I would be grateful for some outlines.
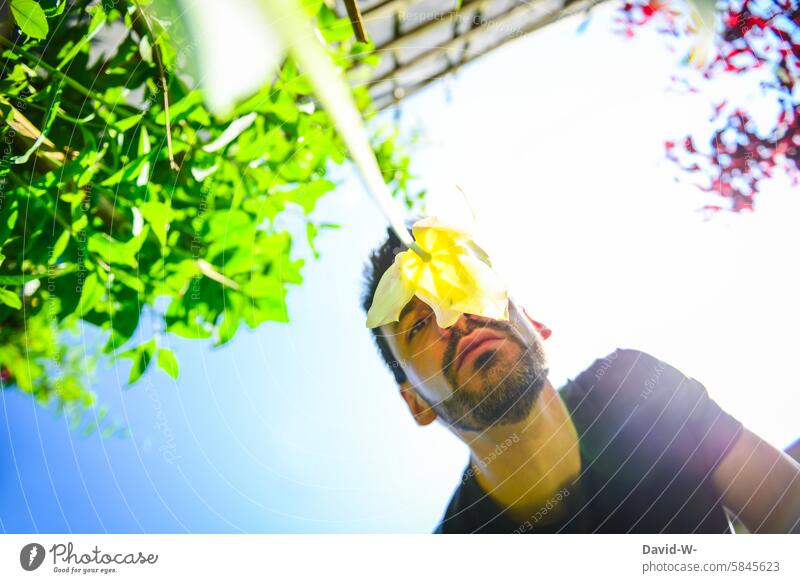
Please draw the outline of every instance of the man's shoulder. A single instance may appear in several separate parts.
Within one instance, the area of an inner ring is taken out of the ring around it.
[[[612,399],[622,398],[628,401],[642,401],[657,394],[671,393],[680,388],[688,382],[697,383],[696,381],[665,361],[641,350],[626,348],[617,348],[608,355],[597,359],[564,388],[582,393],[584,397],[588,396],[605,401]]]
[[[706,389],[702,384],[665,361],[641,350],[618,348],[603,358],[599,358],[562,388],[561,394],[577,427],[589,432],[601,431],[612,434],[622,431],[637,437],[639,433],[648,431],[655,426],[680,426],[688,417],[706,410],[705,404],[709,399]]]
[[[561,394],[587,451],[610,459],[613,466],[636,451],[645,467],[649,458],[657,458],[669,451],[668,457],[681,463],[696,452],[704,458],[703,472],[717,463],[741,430],[741,423],[718,406],[709,396],[703,384],[666,362],[641,350],[619,349],[596,361],[562,389]]]

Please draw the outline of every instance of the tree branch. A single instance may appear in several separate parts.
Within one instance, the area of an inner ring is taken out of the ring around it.
[[[165,116],[165,126],[168,156],[170,167],[173,171],[179,171],[180,169],[174,158],[171,127],[169,95],[167,80],[160,49],[149,18],[141,6],[136,6],[137,13],[142,19],[152,42],[152,47],[153,55],[159,74],[160,82],[159,84],[162,90]]]

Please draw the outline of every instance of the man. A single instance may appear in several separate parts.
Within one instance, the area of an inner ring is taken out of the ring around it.
[[[508,322],[464,314],[451,328],[439,328],[430,307],[415,297],[402,310],[399,321],[373,329],[380,353],[395,375],[401,395],[419,426],[440,420],[470,448],[471,457],[436,533],[638,532],[643,533],[720,533],[732,531],[725,508],[752,532],[798,532],[800,521],[800,465],[755,435],[711,400],[702,384],[652,356],[636,350],[618,350],[597,361],[558,391],[547,380],[548,368],[543,342],[551,331],[511,305]],[[370,307],[378,281],[402,247],[391,231],[387,241],[373,253],[367,267],[363,309]],[[522,318],[527,318],[537,332],[530,334]]]

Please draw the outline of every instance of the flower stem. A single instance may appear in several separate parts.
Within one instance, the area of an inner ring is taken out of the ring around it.
[[[260,5],[271,22],[280,22],[275,28],[297,62],[309,79],[320,101],[333,120],[358,169],[369,192],[401,242],[425,260],[430,260],[430,255],[416,244],[404,223],[404,219],[397,202],[393,199],[390,191],[384,180],[366,133],[361,116],[353,101],[349,87],[337,70],[308,22],[309,18],[297,0],[261,0]]]

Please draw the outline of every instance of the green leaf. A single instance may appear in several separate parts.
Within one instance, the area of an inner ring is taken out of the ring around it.
[[[21,309],[22,305],[21,300],[17,292],[4,288],[0,288],[0,302],[14,309]]]
[[[140,278],[127,273],[122,269],[115,269],[114,272],[115,279],[136,292],[143,293],[145,288]]]
[[[4,206],[7,208],[0,208],[0,241],[6,241],[6,240],[16,225],[19,213],[18,208],[18,204],[16,200],[11,200]]]
[[[108,414],[108,408],[105,404],[99,408],[95,417],[86,425],[82,431],[83,435],[86,437],[90,436],[91,434],[101,426]]]
[[[230,341],[235,335],[238,329],[241,318],[242,303],[238,296],[232,295],[220,321],[217,328],[217,341],[214,346],[220,346]]]
[[[102,5],[99,4],[94,6],[90,6],[85,9],[87,13],[91,14],[92,18],[89,24],[89,30],[92,34],[104,23],[108,20],[108,16]]]
[[[320,255],[316,247],[315,242],[316,237],[318,233],[318,227],[312,222],[310,221],[306,223],[306,231],[307,241],[315,259],[319,259]]]
[[[144,218],[150,225],[154,233],[158,239],[162,247],[166,246],[167,238],[167,233],[171,218],[171,204],[154,201],[149,201],[144,203],[140,206],[140,210]]]
[[[21,275],[4,275],[0,276],[0,285],[21,285],[28,282],[37,279],[39,279],[43,276],[35,274],[25,274]]]
[[[142,308],[139,299],[133,291],[125,288],[114,294],[115,299],[119,301],[119,306],[112,306],[112,310],[107,315],[106,322],[111,324],[111,328],[107,343],[102,350],[105,354],[115,353],[132,337],[137,329]]]
[[[41,0],[40,3],[47,17],[50,18],[61,15],[63,13],[66,6],[67,0]]]
[[[121,357],[130,358],[134,361],[129,376],[128,383],[133,384],[143,375],[152,360],[156,348],[155,339],[151,339],[150,341],[120,355]]]
[[[149,64],[153,65],[153,50],[147,35],[141,37],[139,44],[139,53],[143,61]]]
[[[73,221],[71,228],[72,233],[76,235],[80,235],[84,229],[88,226],[88,215],[82,214]]]
[[[80,316],[86,314],[92,310],[102,298],[105,292],[104,285],[100,282],[97,273],[91,273],[84,279],[79,302],[75,312]]]
[[[125,132],[139,124],[142,120],[144,116],[143,112],[142,114],[138,114],[122,119],[111,124],[113,128],[114,128],[121,132]]]
[[[334,183],[327,180],[318,180],[313,182],[303,185],[290,192],[286,193],[286,199],[301,206],[306,214],[311,213],[315,206],[318,199],[326,193],[330,191],[335,187]]]
[[[17,385],[22,391],[30,393],[33,389],[33,381],[42,372],[36,361],[33,361],[24,354],[24,348],[12,345],[0,346],[0,359],[2,359],[3,366],[8,370],[11,376],[11,382]]]
[[[198,323],[189,323],[181,321],[177,321],[167,327],[167,331],[178,336],[189,339],[201,339],[210,338],[212,334]]]
[[[98,255],[107,265],[111,266],[121,264],[136,268],[138,267],[135,250],[130,248],[125,244],[112,238],[104,233],[94,233],[88,240],[88,247],[89,251]]]
[[[149,153],[136,158],[101,183],[102,186],[114,186],[121,183],[124,184],[134,178],[139,176],[145,166],[149,165],[153,153]]]
[[[157,360],[159,367],[172,377],[174,379],[178,379],[179,369],[178,362],[174,354],[171,350],[164,348],[159,348]]]
[[[92,40],[101,29],[105,23],[105,14],[99,5],[95,7],[89,7],[85,10],[90,13],[95,8],[100,9],[93,14],[88,33],[83,35],[79,42],[74,43],[67,51],[61,59],[56,68],[60,70],[68,63],[72,61],[79,52],[90,46]],[[66,1],[61,1],[61,10],[65,6]],[[53,16],[48,13],[48,18]]]
[[[15,21],[24,34],[36,39],[43,39],[47,36],[49,29],[45,13],[39,3],[33,0],[12,0],[10,8]]]
[[[184,97],[176,102],[170,105],[170,111],[171,123],[174,125],[182,119],[186,118],[192,111],[202,105],[203,101],[203,94],[198,90],[193,90]],[[160,111],[155,120],[157,124],[162,125],[166,122],[166,112]]]
[[[333,10],[323,3],[320,7],[318,15],[318,20],[321,32],[326,41],[331,42],[346,41],[353,37],[353,30],[350,21],[346,18],[339,18]]]
[[[48,265],[54,265],[65,251],[70,239],[70,233],[68,230],[64,230],[52,248],[50,258],[48,261]]]

